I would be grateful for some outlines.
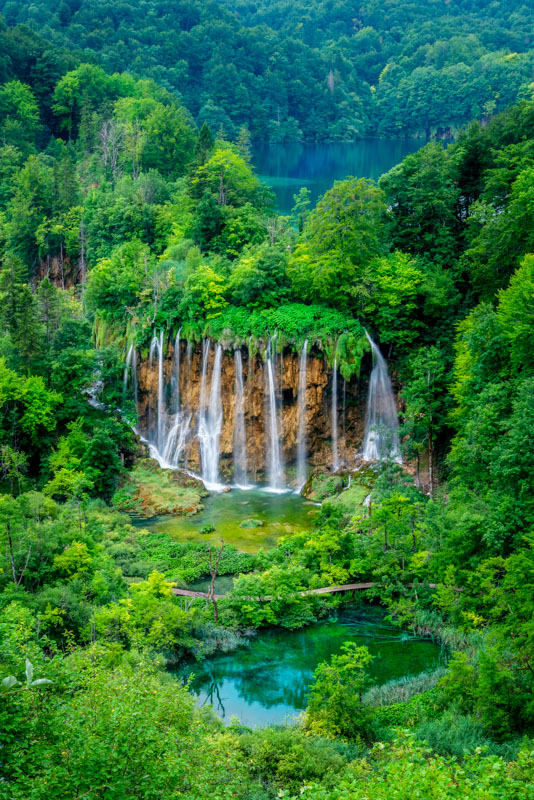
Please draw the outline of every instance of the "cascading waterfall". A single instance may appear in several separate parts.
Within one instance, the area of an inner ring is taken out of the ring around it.
[[[234,352],[235,374],[235,395],[234,428],[233,454],[234,462],[234,481],[238,487],[245,487],[248,485],[247,480],[247,461],[246,440],[245,417],[245,401],[241,350],[237,348]]]
[[[332,426],[332,468],[334,472],[338,470],[340,465],[339,460],[338,435],[338,387],[337,364],[337,358],[335,355],[334,359],[332,381],[332,403],[331,414],[332,418],[331,422]]]
[[[207,376],[207,366],[210,349],[209,339],[204,345],[201,392],[201,411],[199,419],[198,437],[200,444],[202,478],[207,488],[216,489],[220,487],[219,480],[219,447],[223,416],[221,397],[221,381],[222,347],[219,343],[216,347],[208,402],[206,406]]]
[[[272,351],[272,340],[269,338],[266,354],[267,400],[267,422],[266,426],[267,438],[268,462],[268,472],[269,488],[273,491],[281,491],[283,488],[283,473],[282,456],[279,438],[275,375]]]
[[[348,387],[339,373],[337,353],[334,357],[324,431],[317,431],[317,421],[324,418],[324,413],[312,420],[311,412],[321,400],[321,391],[312,391],[308,340],[295,357],[277,350],[278,333],[268,337],[264,360],[255,361],[254,341],[250,340],[233,351],[235,372],[231,377],[230,359],[233,353],[225,353],[222,346],[206,337],[200,354],[191,341],[184,342],[180,330],[175,334],[174,351],[161,330],[157,330],[151,340],[148,365],[141,365],[137,376],[138,354],[133,343],[127,343],[123,380],[125,391],[134,392],[140,417],[140,429],[153,455],[163,467],[191,468],[200,475],[208,489],[221,489],[221,473],[231,474],[231,458],[233,453],[233,481],[239,488],[249,485],[251,472],[265,469],[265,481],[270,491],[287,491],[284,463],[284,440],[296,438],[296,485],[300,491],[306,482],[309,466],[308,452],[312,438],[329,440],[331,445],[330,467],[335,471],[342,465],[347,433]],[[369,338],[374,359],[368,398],[363,459],[376,460],[392,457],[400,461],[398,426],[395,404],[386,364],[377,345]],[[227,422],[233,421],[233,428],[222,423],[228,404],[235,407]],[[258,419],[258,398],[264,401],[264,414]],[[285,402],[290,405],[283,420],[282,413]],[[264,432],[265,447],[256,438]],[[284,431],[283,421],[288,424],[291,419],[291,429]],[[284,382],[290,378],[295,380],[286,384],[288,391],[284,393]],[[254,371],[263,368],[263,372],[253,379]],[[227,392],[229,396],[221,397],[221,391]]]
[[[307,354],[308,340],[305,340],[301,353],[299,369],[298,408],[297,458],[297,486],[299,491],[302,489],[306,481],[307,475],[306,454],[307,456],[306,437],[306,414],[307,406],[306,402],[307,380]]]
[[[173,467],[178,467],[184,449],[188,441],[191,424],[192,414],[186,409],[181,407],[180,383],[180,332],[180,328],[175,341],[173,385],[173,405],[175,412],[174,421],[167,436],[163,456],[163,461]]]
[[[402,462],[398,434],[398,418],[394,395],[385,360],[381,353],[379,348],[366,331],[366,335],[371,347],[374,363],[370,378],[362,458],[366,461],[374,460],[378,461],[390,458],[400,463]]]

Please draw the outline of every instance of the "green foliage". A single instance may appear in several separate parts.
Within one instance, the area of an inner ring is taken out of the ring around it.
[[[337,735],[348,738],[368,737],[372,716],[370,709],[362,704],[362,692],[367,678],[365,670],[373,658],[366,647],[350,642],[342,646],[340,655],[332,656],[330,663],[322,663],[317,667],[311,687],[307,710],[306,725],[310,730],[327,735]]]
[[[385,209],[382,192],[370,181],[355,178],[337,183],[325,194],[307,220],[302,240],[298,243],[289,266],[289,274],[299,295],[310,301],[317,300],[339,304],[345,309],[353,308],[356,292],[354,287],[361,279],[364,269],[374,257],[380,254],[384,247],[383,224]]]

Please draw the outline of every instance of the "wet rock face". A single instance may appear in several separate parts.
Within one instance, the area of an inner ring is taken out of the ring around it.
[[[332,459],[332,372],[322,355],[311,350],[307,360],[306,427],[307,459],[311,466],[330,466]],[[245,426],[247,443],[247,467],[250,478],[255,481],[263,479],[266,469],[267,445],[266,422],[268,399],[265,363],[261,354],[250,354],[242,348]],[[277,354],[274,366],[276,373],[277,403],[281,410],[279,426],[285,466],[293,467],[297,454],[298,416],[299,354],[286,350]],[[183,452],[183,463],[196,471],[200,470],[200,454],[196,433],[200,403],[202,368],[202,344],[188,348],[186,341],[180,344],[180,405],[182,413],[191,414],[191,434]],[[344,380],[338,376],[338,443],[340,460],[352,464],[362,442],[365,412],[365,397],[356,378],[344,387]],[[220,440],[220,471],[223,476],[231,477],[233,469],[236,376],[233,351],[225,351],[222,358],[221,391],[223,418]],[[158,393],[158,365],[156,357],[152,363],[144,361],[137,366],[139,431],[147,438],[153,439],[157,423]],[[164,397],[169,426],[176,412],[175,354],[173,346],[169,344],[163,363]],[[211,346],[206,379],[209,395],[215,350]]]

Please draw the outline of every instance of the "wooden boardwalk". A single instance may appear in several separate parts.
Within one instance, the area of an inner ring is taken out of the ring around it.
[[[295,593],[296,596],[323,595],[336,593],[360,591],[372,588],[378,584],[374,583],[356,583],[337,586],[324,587],[316,589],[305,590]],[[173,593],[178,596],[203,599],[207,600],[211,599],[220,600],[230,596],[216,594],[212,597],[209,593],[182,589],[172,588]],[[267,596],[232,596],[233,600],[269,602],[275,599],[282,599],[281,597]]]
[[[184,589],[173,588],[172,591],[177,596],[209,600],[220,600],[231,597],[232,600],[252,601],[261,602],[269,602],[275,599],[282,599],[282,597],[266,596],[238,596],[222,595],[216,594],[212,596],[208,593],[195,591]],[[295,596],[301,596],[320,595],[349,592],[362,591],[381,585],[374,582],[368,583],[358,583],[335,586],[324,587],[316,589],[305,590],[295,593]],[[429,588],[433,589],[437,588],[437,584],[426,584]],[[459,592],[463,589],[455,589]],[[410,588],[414,584],[409,584]]]

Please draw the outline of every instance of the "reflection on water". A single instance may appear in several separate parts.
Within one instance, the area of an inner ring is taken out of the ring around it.
[[[268,549],[274,547],[279,537],[312,528],[314,519],[320,510],[312,503],[294,493],[274,494],[258,489],[249,490],[233,490],[227,493],[213,494],[205,499],[203,512],[190,517],[160,517],[144,522],[144,527],[168,533],[176,540],[217,544],[222,538],[226,544],[235,545],[240,551],[254,553],[261,548]],[[258,520],[264,524],[256,528],[244,528],[240,527],[243,522],[251,519]],[[200,533],[207,526],[212,526],[214,530],[207,533]]]
[[[342,180],[350,176],[377,179],[398,163],[407,155],[419,149],[425,142],[420,139],[365,139],[356,142],[338,143],[284,143],[278,144],[258,143],[254,146],[252,156],[253,164],[261,179],[273,188],[276,196],[278,210],[284,214],[288,214],[294,205],[293,197],[304,185],[310,190],[312,205],[332,186],[335,180]]]
[[[281,723],[298,715],[306,706],[308,688],[317,665],[339,651],[344,642],[351,641],[367,646],[375,658],[370,668],[371,682],[380,684],[392,679],[420,672],[438,665],[441,652],[440,647],[432,641],[411,635],[385,622],[383,610],[375,607],[341,609],[337,621],[321,623],[296,632],[274,629],[259,632],[246,648],[227,654],[220,654],[203,662],[187,664],[174,674],[183,680],[193,672],[195,676],[192,687],[200,705],[213,705],[214,710],[226,720],[236,715],[245,725],[258,726]]]

